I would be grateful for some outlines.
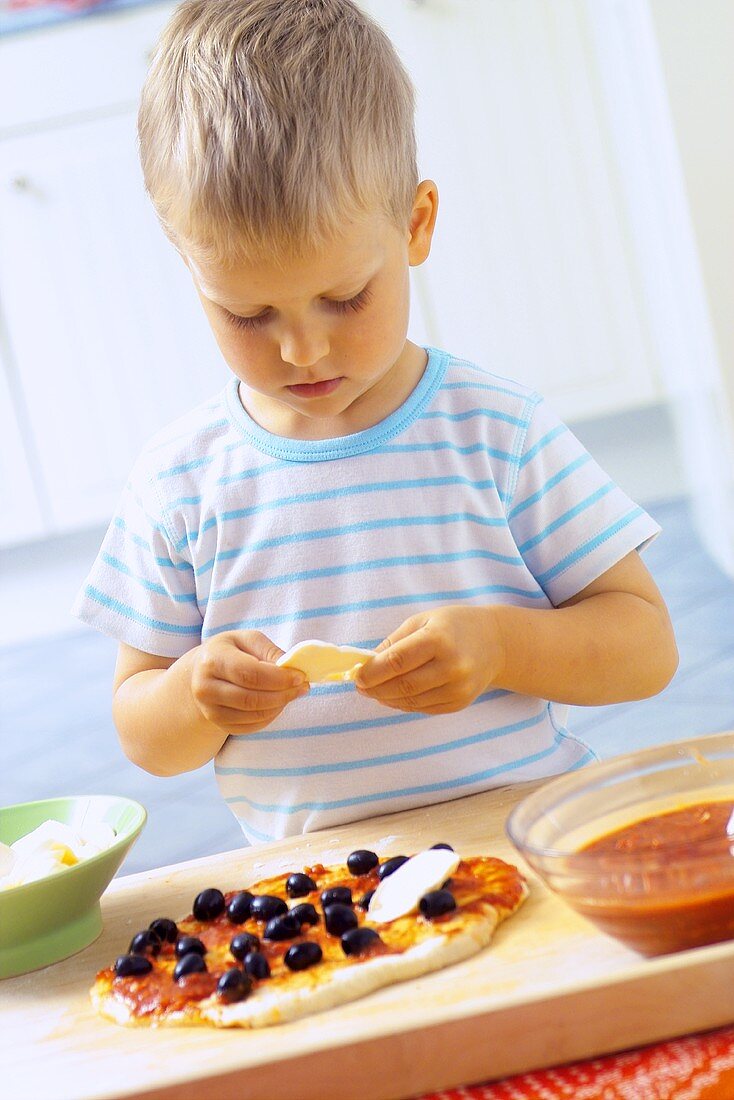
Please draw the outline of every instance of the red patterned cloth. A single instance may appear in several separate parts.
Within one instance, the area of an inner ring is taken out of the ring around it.
[[[734,1100],[734,1027],[727,1028],[670,1041],[619,1054],[533,1072],[482,1085],[463,1087],[427,1095],[420,1100]]]

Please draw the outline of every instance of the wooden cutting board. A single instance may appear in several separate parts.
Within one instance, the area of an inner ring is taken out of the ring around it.
[[[137,1096],[158,1100],[242,1100],[323,1100],[330,1096],[360,1100],[405,1097],[595,1055],[729,1023],[734,1019],[734,942],[647,961],[598,932],[542,887],[505,839],[504,823],[510,810],[535,784],[503,789],[425,809],[414,810],[114,880],[103,899],[104,932],[95,943],[71,959],[32,974],[0,982],[0,1075],[6,1095],[22,1100],[85,1100]],[[94,1016],[86,994],[96,972],[125,950],[132,935],[158,916],[179,917],[190,911],[194,895],[207,885],[229,890],[304,863],[341,861],[356,847],[374,848],[381,856],[413,852],[443,840],[465,855],[487,853],[515,862],[527,872],[532,893],[520,911],[499,930],[490,948],[470,960],[432,975],[382,990],[364,999],[305,1020],[252,1032],[199,1029],[126,1029]]]

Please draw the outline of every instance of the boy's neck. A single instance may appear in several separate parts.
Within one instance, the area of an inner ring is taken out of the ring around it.
[[[246,412],[262,428],[274,435],[289,439],[312,440],[338,438],[371,428],[380,423],[403,405],[420,381],[428,362],[428,356],[424,348],[406,340],[402,353],[382,379],[359,396],[339,416],[329,417],[305,416],[287,405],[251,389],[241,381],[239,385],[239,398]]]

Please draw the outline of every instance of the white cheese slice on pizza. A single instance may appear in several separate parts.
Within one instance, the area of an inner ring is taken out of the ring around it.
[[[276,661],[276,665],[302,671],[310,683],[337,682],[353,680],[357,670],[375,655],[373,650],[346,645],[341,646],[317,640],[306,640],[293,646]]]
[[[455,852],[445,849],[429,849],[412,857],[378,885],[369,904],[366,917],[373,921],[383,923],[392,921],[417,910],[421,898],[427,893],[441,887],[459,865],[461,859]]]

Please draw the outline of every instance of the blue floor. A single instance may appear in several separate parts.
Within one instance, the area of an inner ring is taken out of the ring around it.
[[[73,793],[120,793],[139,799],[148,809],[149,822],[122,868],[124,874],[237,847],[244,842],[231,814],[219,798],[211,765],[180,777],[163,778],[148,775],[127,761],[119,748],[110,714],[110,687],[115,657],[115,643],[87,630],[0,652],[0,805]],[[664,530],[644,557],[667,601],[675,625],[681,657],[680,667],[670,686],[655,699],[600,708],[573,708],[570,726],[604,758],[639,747],[699,734],[734,728],[734,581],[721,573],[706,554],[692,528],[686,503],[674,501],[648,507]]]

